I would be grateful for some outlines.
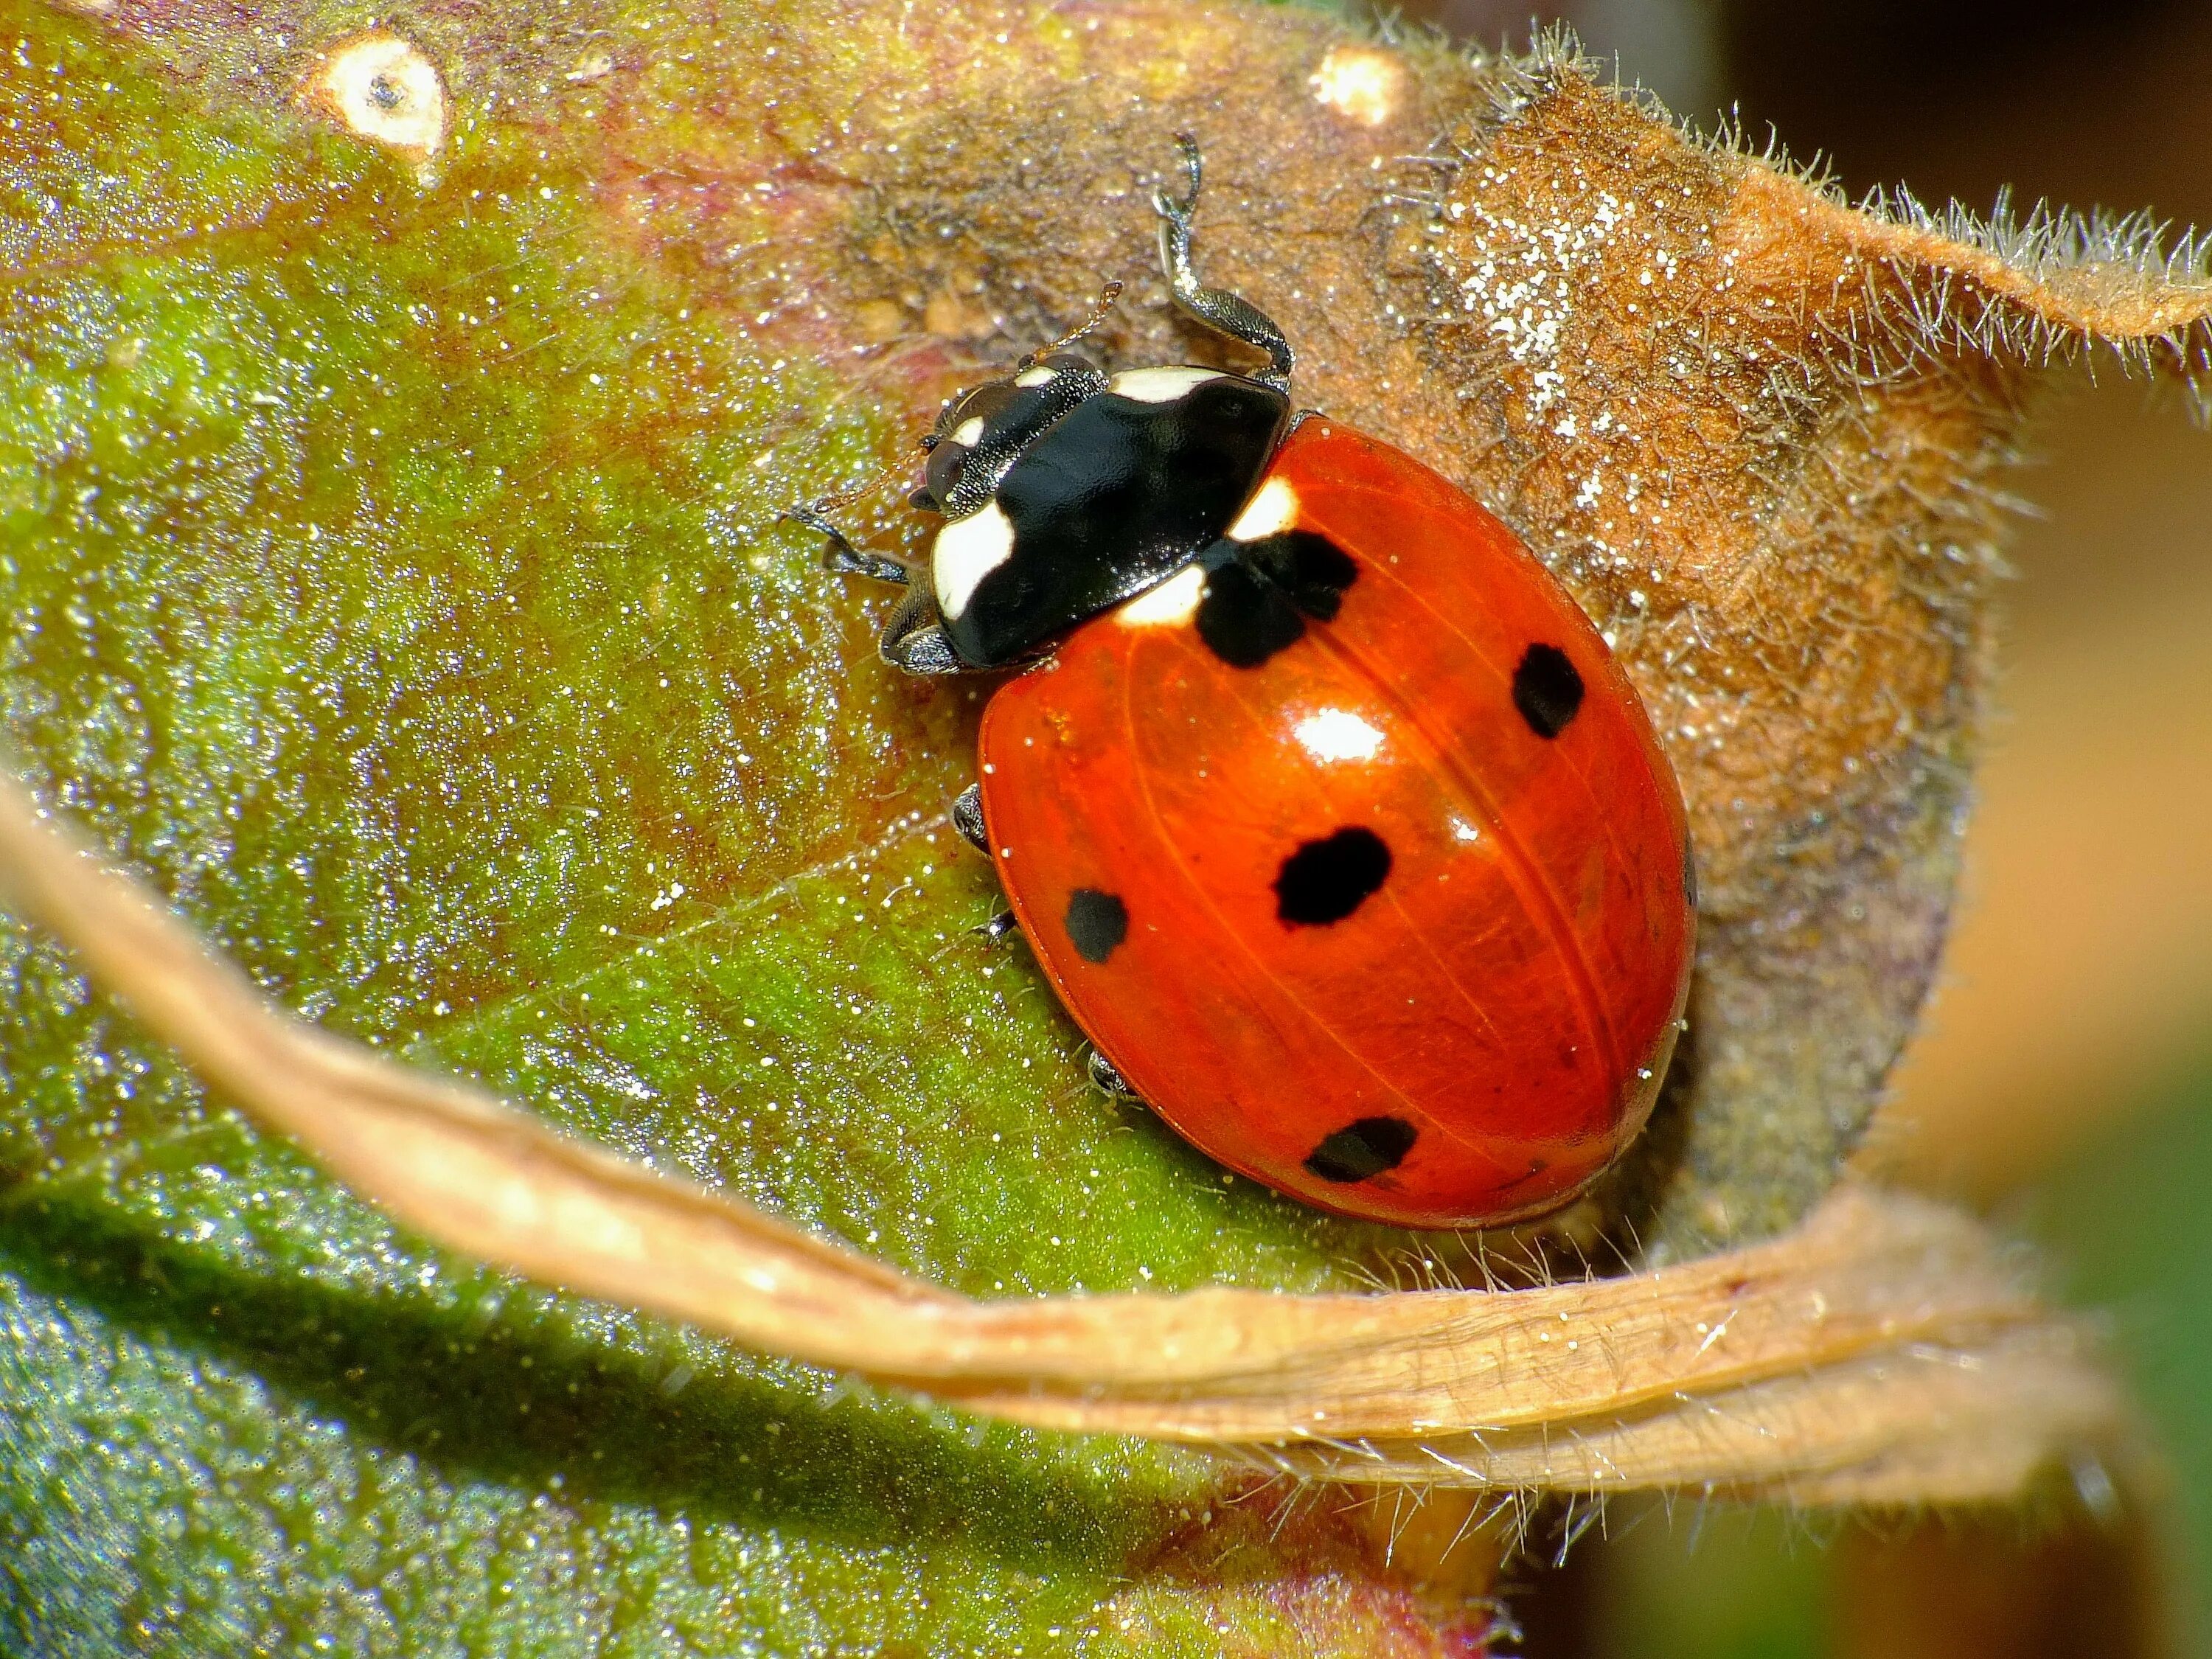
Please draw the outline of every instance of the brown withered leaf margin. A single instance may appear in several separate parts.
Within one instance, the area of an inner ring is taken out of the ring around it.
[[[1198,1443],[1295,1474],[1352,1482],[1593,1492],[1667,1487],[1820,1504],[2009,1500],[2039,1470],[2124,1450],[2128,1413],[2081,1328],[2042,1308],[2003,1250],[1970,1218],[1924,1201],[1832,1179],[1917,1008],[1941,943],[1985,678],[1987,585],[2025,390],[2033,371],[2100,345],[2197,387],[2212,376],[2211,297],[2193,246],[2164,264],[2148,227],[2042,218],[2017,231],[1931,216],[1901,200],[1857,211],[1778,163],[1699,142],[1598,82],[1563,42],[1512,64],[1410,52],[1410,89],[1395,124],[1358,133],[1291,98],[1267,102],[1283,131],[1236,151],[1249,220],[1314,228],[1289,249],[1224,225],[1215,272],[1267,297],[1310,353],[1307,396],[1452,471],[1524,532],[1610,635],[1668,738],[1691,808],[1707,897],[1684,1100],[1687,1174],[1660,1170],[1645,1272],[1529,1290],[1288,1297],[1241,1291],[976,1302],[945,1293],[723,1196],[631,1164],[482,1095],[335,1039],[274,1006],[131,879],[103,867],[12,784],[0,787],[0,866],[17,900],[210,1081],[428,1239],[523,1274],[1020,1423]],[[990,188],[1018,149],[1073,167],[1045,137],[1078,119],[1118,154],[1156,144],[1164,113],[1207,131],[1264,59],[1291,88],[1343,35],[1319,20],[1131,4],[1108,29],[1172,33],[1182,90],[1148,110],[1084,109],[1085,79],[981,131],[949,106],[888,148],[860,133],[837,161],[866,185],[841,245],[888,253],[829,257],[828,279],[897,323],[904,287],[944,280],[899,248],[1036,246],[1035,225],[994,219]],[[1065,311],[1127,227],[1098,222],[1024,304]],[[871,199],[958,232],[900,240],[867,223]],[[940,15],[947,50],[1006,21],[989,6]],[[1170,337],[1157,318],[1111,336],[1114,349],[1157,351]],[[1073,178],[1026,193],[1048,207],[1084,193]],[[1675,286],[1666,331],[1642,307]],[[1298,172],[1277,159],[1304,153],[1340,164]]]
[[[1779,159],[1698,139],[1649,103],[1604,87],[1563,38],[1493,67],[1489,105],[1399,179],[1392,263],[1419,292],[1409,375],[1431,406],[1409,446],[1456,458],[1472,489],[1523,533],[1607,633],[1652,713],[1685,789],[1704,898],[1689,1029],[1655,1133],[1620,1168],[1610,1194],[1656,1265],[1780,1235],[1810,1212],[1857,1141],[1941,963],[1985,711],[2020,434],[2045,370],[2108,350],[2123,368],[2164,372],[2201,399],[2212,359],[2204,246],[2187,240],[2167,253],[2147,219],[2094,222],[2040,210],[2023,225],[1929,212],[1900,192],[1854,206]]]
[[[1990,1500],[2011,1495],[2052,1458],[2115,1441],[2124,1409],[2075,1327],[2045,1312],[1976,1224],[1924,1202],[1846,1185],[1787,1238],[1650,1273],[1522,1291],[1285,1297],[1240,1290],[978,1302],[949,1294],[782,1224],[745,1203],[635,1165],[489,1098],[331,1036],[275,1006],[133,879],[104,866],[13,781],[0,788],[0,866],[21,909],[74,945],[92,973],[210,1080],[398,1219],[438,1243],[556,1286],[693,1323],[744,1342],[1036,1426],[1142,1435],[1238,1451],[1285,1472],[1348,1482],[1597,1492],[1679,1486],[1811,1504]]]

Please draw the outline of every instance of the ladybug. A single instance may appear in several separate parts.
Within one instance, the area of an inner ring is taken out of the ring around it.
[[[1018,669],[988,699],[980,727],[979,779],[955,803],[956,827],[994,860],[1017,925],[1093,1049],[1094,1080],[1143,1103],[1220,1164],[1322,1210],[1404,1227],[1482,1227],[1530,1217],[1565,1203],[1620,1154],[1649,1116],[1680,1026],[1695,939],[1694,878],[1680,790],[1639,699],[1590,621],[1510,531],[1458,488],[1407,455],[1291,402],[1293,349],[1280,328],[1244,299],[1198,283],[1189,252],[1202,159],[1184,137],[1187,195],[1157,194],[1164,268],[1176,301],[1202,323],[1267,355],[1268,368],[1248,375],[1188,364],[1106,373],[1066,347],[1092,325],[944,408],[912,505],[939,517],[925,574],[848,543],[816,504],[793,515],[830,537],[828,567],[909,586],[880,643],[890,662],[917,675]]]

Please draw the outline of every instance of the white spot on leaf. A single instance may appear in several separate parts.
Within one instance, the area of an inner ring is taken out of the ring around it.
[[[431,61],[411,44],[392,32],[374,31],[349,38],[327,50],[301,88],[301,100],[360,137],[409,155],[425,172],[444,144],[447,115],[441,80]]]
[[[587,84],[604,78],[611,73],[615,66],[613,56],[605,50],[594,49],[583,53],[564,76],[568,82],[578,84]]]

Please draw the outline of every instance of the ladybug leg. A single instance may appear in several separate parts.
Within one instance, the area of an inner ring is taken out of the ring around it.
[[[979,782],[971,782],[954,800],[951,810],[951,822],[957,833],[974,848],[988,854],[989,847],[982,811]]]
[[[815,505],[803,504],[786,509],[781,516],[824,535],[829,542],[822,556],[823,568],[835,574],[855,574],[899,586],[907,586],[911,579],[905,565],[892,558],[858,549]]]
[[[886,624],[879,641],[879,652],[887,662],[909,674],[936,676],[968,672],[968,665],[959,659],[944,634],[933,593],[925,586],[910,586],[906,597]]]
[[[824,550],[822,561],[823,568],[833,574],[858,575],[898,586],[908,586],[911,578],[905,566],[887,556],[858,550],[840,538],[836,544]]]
[[[988,854],[989,848],[982,813],[979,783],[972,783],[956,798],[951,813],[955,830],[972,846]],[[975,931],[995,944],[1018,929],[1018,921],[1012,910],[1002,910]]]
[[[1192,226],[1202,183],[1202,155],[1195,139],[1185,133],[1176,137],[1188,181],[1188,195],[1178,198],[1164,191],[1155,191],[1154,204],[1161,220],[1160,240],[1163,269],[1177,302],[1188,313],[1211,328],[1267,353],[1271,369],[1253,378],[1286,391],[1293,369],[1294,352],[1281,327],[1255,307],[1234,293],[1200,284],[1191,261]]]
[[[1134,1090],[1103,1053],[1094,1047],[1090,1050],[1087,1059],[1087,1069],[1091,1082],[1105,1092],[1133,1101],[1137,1097]]]
[[[967,671],[944,635],[933,598],[926,587],[915,586],[908,568],[896,559],[856,548],[817,506],[804,504],[787,509],[782,515],[824,535],[829,540],[821,559],[824,568],[835,574],[855,574],[905,587],[908,594],[888,622],[879,641],[879,652],[887,661],[905,672],[919,675],[941,675]]]

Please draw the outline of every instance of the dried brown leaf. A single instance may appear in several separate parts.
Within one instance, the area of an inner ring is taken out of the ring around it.
[[[134,882],[95,863],[11,784],[0,793],[0,860],[23,907],[77,947],[94,973],[209,1078],[362,1193],[431,1239],[552,1285],[690,1322],[756,1346],[859,1372],[1032,1425],[1138,1434],[1225,1448],[1297,1474],[1355,1482],[1598,1491],[1680,1486],[1826,1503],[1990,1499],[2014,1495],[2040,1466],[2117,1434],[2121,1410],[2069,1324],[2043,1313],[1979,1229],[1958,1215],[1902,1197],[1846,1187],[1785,1239],[1655,1273],[1521,1291],[1288,1297],[1242,1291],[983,1302],[951,1296],[777,1222],[745,1203],[633,1166],[489,1099],[313,1029],[276,1009]]]

